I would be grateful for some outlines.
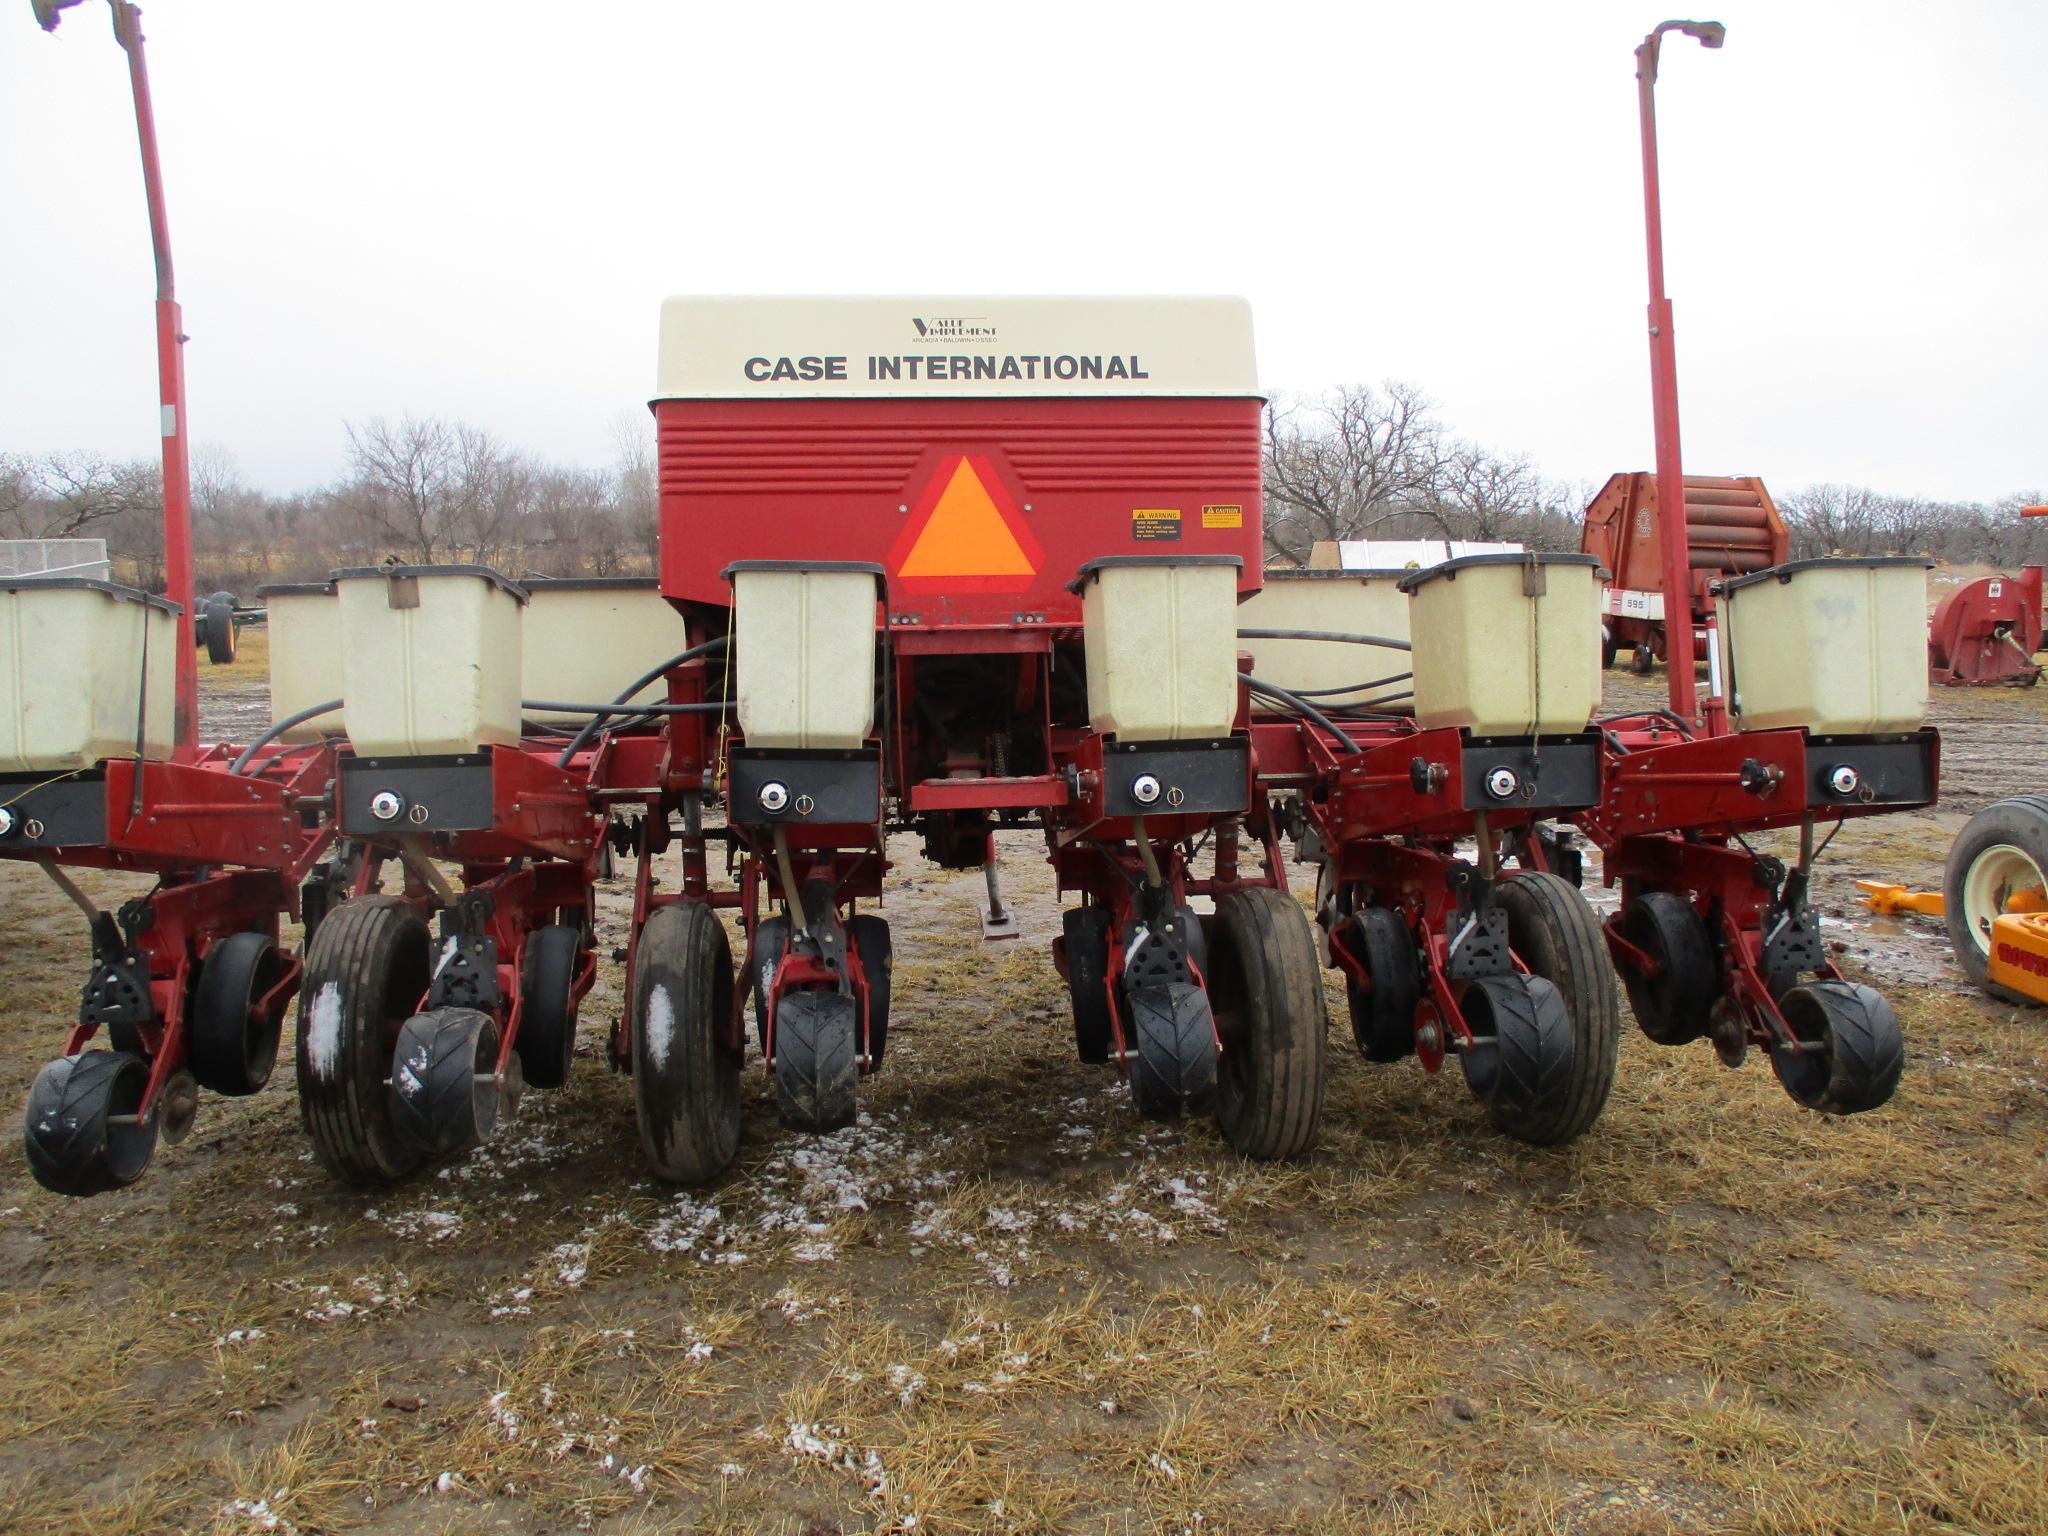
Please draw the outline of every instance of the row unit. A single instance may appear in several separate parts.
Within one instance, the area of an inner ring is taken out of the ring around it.
[[[1239,652],[1251,653],[1258,684],[1335,712],[1409,695],[1421,727],[1461,726],[1482,737],[1579,732],[1600,703],[1599,568],[1590,555],[1478,555],[1415,571],[1266,571],[1263,590],[1241,600],[1236,557],[1109,557],[1079,572],[1091,726],[1130,742],[1225,735],[1234,720]],[[343,711],[309,718],[283,736],[301,741],[344,728],[358,753],[418,756],[518,741],[523,721],[567,726],[685,647],[684,624],[650,579],[535,579],[518,585],[480,566],[404,566],[337,572],[327,583],[266,587],[274,720],[343,700]],[[1925,710],[1925,561],[1914,559],[1799,561],[1723,583],[1719,601],[1728,690],[1742,728],[1803,725],[1826,735],[1913,731]],[[73,577],[0,580],[0,772],[67,771],[113,756],[167,757],[172,743],[176,609],[131,589]],[[741,729],[753,746],[795,750],[856,748],[873,732],[876,622],[886,586],[880,566],[757,560],[733,565],[734,681]],[[660,699],[658,682],[635,701]]]

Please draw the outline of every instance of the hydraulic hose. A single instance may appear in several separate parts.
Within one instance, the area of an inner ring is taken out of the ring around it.
[[[1330,718],[1298,695],[1263,681],[1250,673],[1239,673],[1253,690],[1287,706],[1296,713],[1330,733],[1347,753],[1356,754],[1362,751]]]
[[[661,679],[671,669],[686,662],[724,648],[728,644],[729,636],[719,636],[694,646],[651,669],[622,691],[613,702],[617,705],[623,705],[642,689]],[[556,760],[558,768],[566,769],[574,756],[598,730],[605,714],[593,714]],[[630,713],[648,713],[653,706],[644,706]]]
[[[1402,651],[1412,651],[1412,643],[1388,637],[1361,634],[1293,629],[1240,629],[1237,633],[1240,638],[1251,639],[1323,641],[1380,647]]]
[[[341,710],[344,702],[338,699],[299,711],[273,724],[246,747],[231,766],[229,772],[240,775],[257,753],[287,730],[313,719]]]

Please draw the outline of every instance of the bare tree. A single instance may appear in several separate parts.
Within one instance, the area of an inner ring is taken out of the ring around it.
[[[1275,399],[1265,419],[1265,536],[1270,550],[1303,565],[1316,541],[1363,537],[1370,530],[1412,514],[1430,502],[1445,456],[1443,432],[1433,415],[1434,404],[1418,387],[1390,380],[1377,389],[1359,384],[1318,396]]]
[[[104,532],[102,526],[133,512],[161,506],[160,468],[148,461],[115,462],[93,452],[53,452],[39,456],[8,455],[0,458],[0,536],[44,539],[70,537]]]
[[[1529,542],[1529,522],[1541,509],[1543,483],[1535,464],[1525,455],[1502,456],[1468,442],[1458,442],[1443,454],[1435,479],[1417,510],[1435,524],[1445,538],[1489,541],[1518,540]]]
[[[346,423],[349,462],[358,495],[354,502],[373,533],[392,544],[393,551],[424,563],[433,563],[446,552],[463,547],[495,547],[505,512],[505,452],[487,432],[462,423],[406,416],[395,425],[378,416],[363,424]]]
[[[655,436],[651,419],[643,413],[622,414],[612,422],[615,453],[613,468],[613,500],[622,538],[644,549],[650,562],[659,565],[658,468]]]

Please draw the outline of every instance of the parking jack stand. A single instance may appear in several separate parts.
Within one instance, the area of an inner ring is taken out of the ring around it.
[[[981,925],[984,942],[1018,939],[1021,932],[1014,910],[1005,906],[1001,895],[999,869],[993,833],[988,836],[983,870],[989,900],[982,913]]]

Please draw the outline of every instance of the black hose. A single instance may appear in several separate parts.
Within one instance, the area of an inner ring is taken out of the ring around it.
[[[729,636],[719,636],[687,649],[650,670],[622,691],[613,702],[617,704],[624,704],[639,692],[662,678],[674,667],[725,647]],[[558,768],[566,769],[576,753],[598,730],[604,714],[593,714],[556,760]]]
[[[730,711],[735,706],[729,701],[713,701],[697,703],[616,703],[608,705],[532,700],[522,700],[522,708],[570,714],[604,716],[654,716],[696,714],[712,714]]]
[[[1356,754],[1362,751],[1336,724],[1320,711],[1296,694],[1267,683],[1248,673],[1239,673],[1253,690],[1285,705],[1301,716],[1329,732],[1347,753]]]
[[[261,749],[279,737],[283,732],[312,719],[341,710],[344,702],[338,699],[299,711],[272,725],[248,745],[230,767],[230,774],[241,774],[248,764]]]
[[[1323,641],[1381,647],[1403,651],[1413,651],[1411,642],[1386,637],[1360,634],[1293,629],[1241,629],[1236,633],[1243,639],[1296,640]]]
[[[1293,691],[1300,697],[1309,699],[1330,698],[1346,694],[1360,692],[1394,683],[1412,680],[1412,672],[1404,672],[1364,682],[1340,687],[1313,689],[1298,689]]]

